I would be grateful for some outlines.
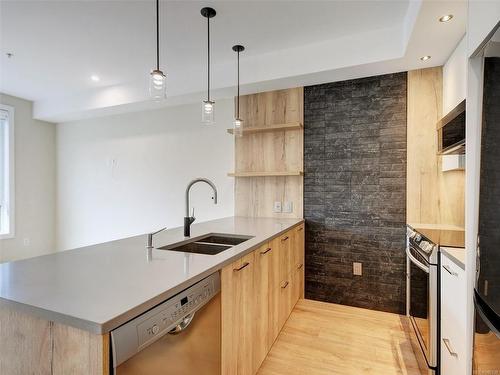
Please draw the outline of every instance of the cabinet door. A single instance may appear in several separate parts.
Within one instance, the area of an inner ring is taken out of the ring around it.
[[[304,297],[304,267],[305,269],[304,260],[304,223],[294,229],[293,240],[293,247],[292,251],[293,257],[293,271],[292,286],[294,290],[293,294],[294,298],[293,304],[294,306],[298,299]]]
[[[269,350],[278,336],[281,329],[279,319],[280,291],[281,278],[280,277],[280,256],[281,238],[277,237],[268,244],[271,251],[267,253],[268,257],[269,271],[268,281],[269,297],[269,311],[268,324],[268,348]]]
[[[442,253],[441,258],[441,340],[440,344],[441,356],[441,375],[466,375],[466,365],[465,361],[466,351],[466,288],[465,271],[458,266]]]
[[[294,260],[295,262],[294,247],[295,229],[292,229],[279,237],[279,271],[280,279],[278,291],[279,298],[278,317],[278,325],[280,332],[294,305],[294,290],[293,286],[294,270]]]
[[[291,286],[292,290],[291,299],[291,304],[292,310],[295,305],[300,298],[303,298],[304,292],[304,268],[303,264],[298,265],[296,269],[292,271],[291,276]]]
[[[254,303],[254,270],[255,266],[254,261],[255,256],[253,252],[230,265],[223,268],[221,274],[221,303],[222,325],[222,375],[248,375],[254,373],[253,350],[254,316],[255,312]]]
[[[292,273],[289,273],[286,278],[282,280],[278,289],[279,297],[279,307],[278,312],[279,310],[278,323],[279,330],[280,332],[285,323],[288,318],[293,307],[292,302],[293,298],[292,277]]]
[[[277,249],[273,249],[270,243],[267,243],[255,251],[254,290],[255,297],[253,304],[255,310],[254,320],[255,324],[253,353],[254,357],[254,369],[257,370],[266,356],[275,338],[274,335],[278,333],[273,322],[274,318],[274,312],[273,301],[277,303],[276,288],[272,286],[277,284],[278,274]]]
[[[279,237],[279,252],[279,268],[280,282],[282,282],[289,277],[289,275],[293,267],[292,266],[294,257],[291,251],[293,239],[293,230],[287,232]]]
[[[299,267],[304,264],[304,223],[293,229],[293,264],[296,270]]]

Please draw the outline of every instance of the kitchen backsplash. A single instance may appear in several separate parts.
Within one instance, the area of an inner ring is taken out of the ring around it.
[[[405,313],[405,284],[406,160],[406,117],[407,73],[399,73],[306,87],[304,91],[304,216],[306,220],[306,298],[399,313]],[[362,263],[362,276],[353,276],[353,261]]]

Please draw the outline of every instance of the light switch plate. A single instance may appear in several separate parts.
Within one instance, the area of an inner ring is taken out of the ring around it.
[[[293,211],[293,202],[291,201],[285,201],[283,205],[283,212],[286,213],[292,213]]]
[[[356,275],[361,276],[362,274],[362,263],[357,262],[353,262],[353,274]]]
[[[273,212],[277,213],[281,213],[282,211],[282,203],[279,201],[275,201],[274,204],[273,208]]]

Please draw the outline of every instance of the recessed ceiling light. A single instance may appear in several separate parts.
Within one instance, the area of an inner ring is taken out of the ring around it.
[[[443,15],[443,16],[439,18],[439,21],[445,23],[443,22],[447,22],[450,21],[453,17],[452,13],[447,15]]]
[[[100,77],[96,75],[91,75],[90,79],[95,82],[99,82],[100,81]]]
[[[432,57],[428,55],[426,55],[419,58],[423,61],[424,61],[428,60]]]

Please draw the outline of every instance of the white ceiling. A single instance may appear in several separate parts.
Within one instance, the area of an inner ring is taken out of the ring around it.
[[[154,0],[128,1],[0,1],[0,92],[34,100],[34,117],[56,122],[198,100],[206,89],[206,22],[198,11],[209,4],[218,11],[211,24],[212,40],[213,85],[215,98],[233,96],[235,79],[235,54],[230,48],[238,42],[246,46],[241,61],[243,92],[251,92],[323,82],[381,73],[443,64],[465,32],[466,3],[462,1],[247,1],[161,1],[161,66],[168,74],[168,100],[161,104],[148,101],[147,88],[148,71],[154,66]],[[437,17],[451,12],[456,16],[447,24],[438,23]],[[418,58],[428,53],[433,58],[424,64]],[[97,83],[89,80],[93,73],[102,79]]]

